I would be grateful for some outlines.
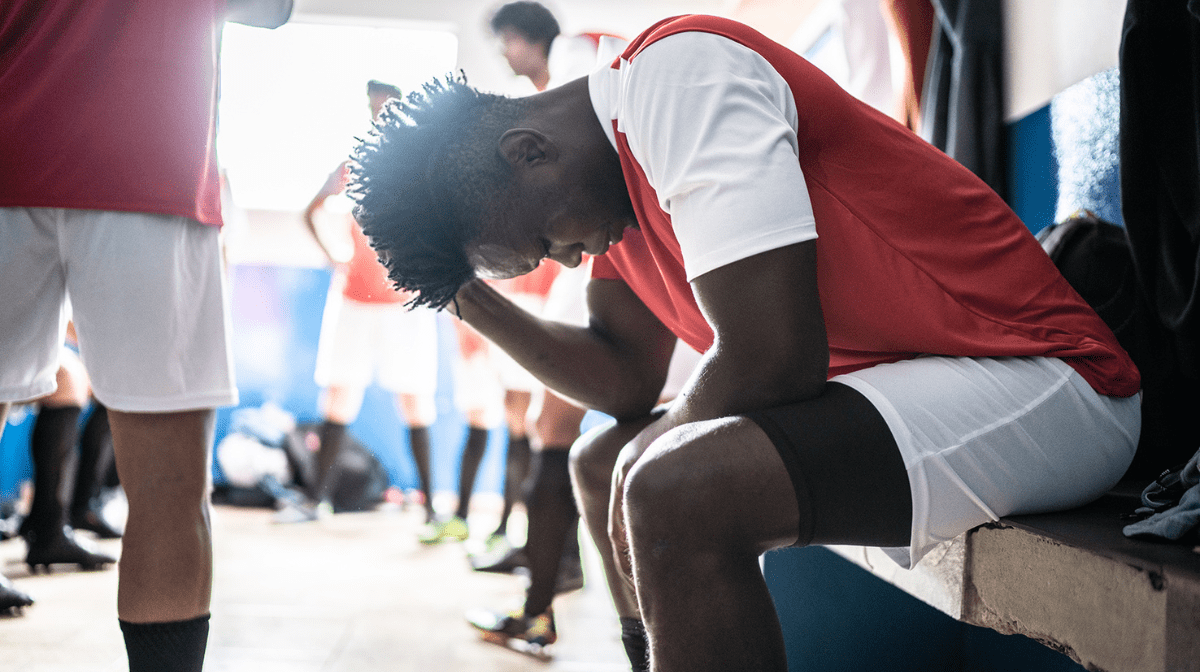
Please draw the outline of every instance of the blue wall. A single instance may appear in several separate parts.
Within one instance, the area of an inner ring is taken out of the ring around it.
[[[0,502],[16,497],[19,493],[21,483],[32,478],[32,469],[28,447],[33,425],[34,416],[21,406],[11,411],[6,425],[3,429],[3,436],[0,440]]]
[[[1058,201],[1058,166],[1053,150],[1051,128],[1050,106],[1048,105],[1010,124],[1007,129],[1008,151],[1008,183],[1010,187],[1010,206],[1034,234],[1053,222]]]
[[[867,670],[893,672],[1083,672],[1084,668],[1065,656],[1021,635],[1001,635],[993,630],[964,624],[912,597],[830,551],[820,547],[773,550],[764,557],[765,575],[783,626],[790,672],[830,672]]]

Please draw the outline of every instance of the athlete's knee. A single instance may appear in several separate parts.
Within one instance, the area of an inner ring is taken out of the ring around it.
[[[575,441],[569,453],[569,467],[573,483],[583,497],[599,493],[608,493],[611,486],[612,472],[618,453],[625,443],[619,424],[614,421],[593,429]]]
[[[72,354],[71,356],[64,356],[56,374],[56,391],[40,400],[41,404],[48,407],[57,408],[72,406],[83,407],[88,401],[90,394],[90,380],[80,360]]]
[[[744,495],[733,491],[723,470],[702,457],[706,450],[721,450],[722,446],[712,445],[718,440],[703,433],[690,432],[685,428],[677,428],[659,438],[633,467],[627,477],[622,495],[627,525],[634,554],[652,552],[659,557],[669,552],[697,553],[709,549],[734,549],[741,540],[736,521],[730,521],[730,498]]]
[[[523,436],[527,433],[528,413],[531,401],[531,392],[510,389],[505,391],[504,403],[505,421],[510,434],[516,436]]]
[[[174,507],[194,512],[197,502],[207,502],[209,483],[207,452],[212,443],[214,411],[206,410],[160,413],[129,413],[109,409],[109,416],[114,442],[114,453],[124,489],[131,508],[146,506],[168,509]]]
[[[552,447],[569,446],[580,436],[580,424],[583,418],[584,411],[572,408],[565,413],[540,413],[536,421],[536,431],[544,446]]]
[[[424,393],[399,393],[396,397],[397,404],[404,415],[404,419],[409,427],[429,427],[437,421],[437,409],[435,395]]]

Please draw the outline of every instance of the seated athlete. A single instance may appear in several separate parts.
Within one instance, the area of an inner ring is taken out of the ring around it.
[[[981,180],[897,123],[847,94],[802,58],[743,25],[710,16],[664,19],[633,40],[620,58],[582,79],[521,100],[483,94],[454,79],[435,82],[389,111],[356,156],[356,215],[397,285],[418,293],[415,303],[449,307],[558,392],[617,419],[581,438],[572,449],[572,471],[586,525],[607,556],[606,572],[635,670],[786,670],[781,631],[757,559],[767,549],[790,545],[857,544],[887,547],[902,566],[914,565],[934,545],[1000,516],[1075,507],[1100,495],[1117,482],[1132,459],[1140,428],[1139,373],[1105,325],[1067,284],[1020,220]],[[594,255],[589,292],[590,324],[580,328],[542,320],[521,311],[476,277],[525,274],[547,257],[574,267],[585,253]],[[686,388],[668,408],[655,410],[675,336],[706,353]],[[638,618],[648,632],[649,664],[638,647]]]

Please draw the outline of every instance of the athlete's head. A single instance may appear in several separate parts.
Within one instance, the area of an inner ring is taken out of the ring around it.
[[[536,96],[512,99],[475,91],[459,77],[430,82],[403,100],[385,108],[371,136],[355,150],[351,194],[357,201],[355,215],[398,287],[418,293],[415,304],[444,307],[461,286],[477,276],[512,277],[532,271],[547,256],[568,266],[578,266],[584,254],[603,254],[635,221],[618,159],[597,120],[584,82]]]
[[[550,45],[560,32],[559,25],[551,12],[540,3],[529,1],[518,1],[503,5],[493,15],[490,22],[491,29],[500,39],[503,46],[503,54],[514,74],[536,80],[547,68]]]
[[[513,126],[523,106],[523,101],[479,92],[468,86],[463,78],[435,80],[383,110],[369,139],[360,143],[354,154],[352,194],[356,201],[355,216],[389,271],[389,276],[398,286],[418,293],[415,304],[442,307],[451,300],[460,286],[476,276],[465,251],[467,244],[478,236],[481,222],[509,178],[510,170],[496,150],[496,138]]]

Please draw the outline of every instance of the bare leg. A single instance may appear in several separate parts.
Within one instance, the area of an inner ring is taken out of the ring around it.
[[[117,468],[130,505],[119,567],[118,614],[123,621],[138,623],[182,621],[209,614],[212,570],[210,515],[208,500],[208,456],[213,437],[215,413],[211,410],[164,413],[127,413],[109,409]]]
[[[637,599],[621,574],[614,557],[608,530],[610,497],[613,471],[618,455],[627,443],[656,418],[649,416],[640,420],[611,424],[593,429],[579,439],[571,449],[571,473],[580,512],[589,534],[599,550],[609,589],[618,615],[623,618],[639,618]]]
[[[587,411],[574,405],[547,389],[543,394],[541,401],[541,407],[535,422],[535,430],[539,444],[544,447],[570,446],[580,436],[580,425]]]
[[[911,506],[907,476],[896,446],[882,419],[863,397],[843,386],[831,385],[820,399],[789,407],[812,431],[796,449],[802,460],[807,488],[800,501],[778,450],[760,427],[746,418],[726,418],[682,426],[660,437],[628,473],[623,500],[631,545],[636,593],[650,639],[652,669],[660,672],[721,670],[786,671],[782,632],[758,564],[758,556],[768,549],[794,543],[800,535],[805,543],[857,543],[875,545],[902,545],[908,540]]]

